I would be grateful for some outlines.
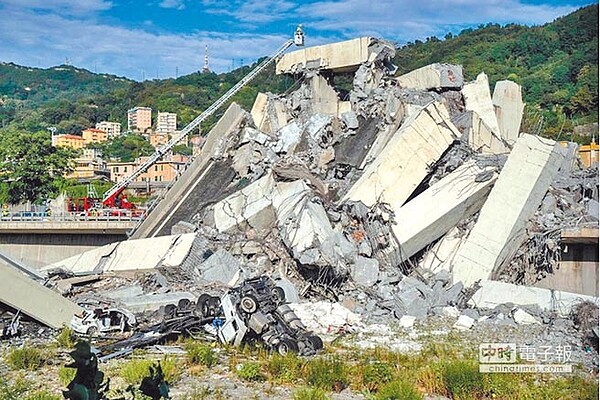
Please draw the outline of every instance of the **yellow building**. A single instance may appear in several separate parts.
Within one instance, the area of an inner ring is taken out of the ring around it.
[[[168,134],[158,133],[151,133],[148,135],[148,139],[151,145],[155,148],[159,146],[166,145],[168,142],[170,138]]]
[[[67,178],[72,178],[80,180],[89,180],[103,178],[110,178],[110,172],[105,161],[101,157],[101,153],[93,149],[83,149],[83,155],[75,159],[75,167],[72,173],[64,175]]]
[[[52,137],[52,145],[56,147],[62,146],[63,147],[70,147],[75,149],[79,149],[85,147],[86,143],[85,139],[81,136],[68,134],[64,134],[62,135],[57,135]]]
[[[183,171],[190,158],[182,155],[173,155],[168,158],[157,162],[146,171],[136,178],[135,182],[169,182],[175,179],[178,174]],[[117,183],[122,181],[134,171],[149,158],[141,157],[132,162],[120,162],[108,163],[111,181]]]
[[[86,143],[87,144],[93,143],[104,142],[108,140],[108,133],[104,130],[93,128],[89,128],[82,131],[82,136]]]

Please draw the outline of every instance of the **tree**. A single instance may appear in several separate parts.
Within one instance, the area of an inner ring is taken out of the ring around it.
[[[48,132],[29,133],[17,130],[6,130],[0,132],[0,202],[15,204],[27,201],[39,204],[59,194],[59,189],[64,179],[64,174],[72,170],[73,160],[77,154],[75,150],[68,148],[59,148],[51,146],[51,139]]]

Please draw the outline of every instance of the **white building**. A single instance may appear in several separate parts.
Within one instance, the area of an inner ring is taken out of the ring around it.
[[[119,136],[121,133],[121,124],[117,122],[102,121],[98,123],[97,123],[95,127],[97,129],[103,130],[107,133],[109,138],[113,138]]]
[[[157,119],[156,129],[156,133],[163,134],[171,134],[176,131],[177,127],[177,113],[162,112],[158,112]]]

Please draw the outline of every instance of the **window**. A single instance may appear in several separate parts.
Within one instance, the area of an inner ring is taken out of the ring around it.
[[[113,169],[114,173],[119,173],[119,167],[117,166],[118,167],[113,167]]]
[[[127,173],[128,171],[127,172],[128,168],[127,166],[126,166],[124,166],[124,171],[122,172]]]
[[[157,166],[156,164],[154,169],[156,173],[158,170],[158,165]]]

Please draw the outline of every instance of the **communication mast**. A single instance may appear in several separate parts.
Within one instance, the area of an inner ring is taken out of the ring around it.
[[[204,66],[203,65],[202,73],[208,73],[210,72],[209,67],[208,51],[208,47],[206,44],[205,49]]]

